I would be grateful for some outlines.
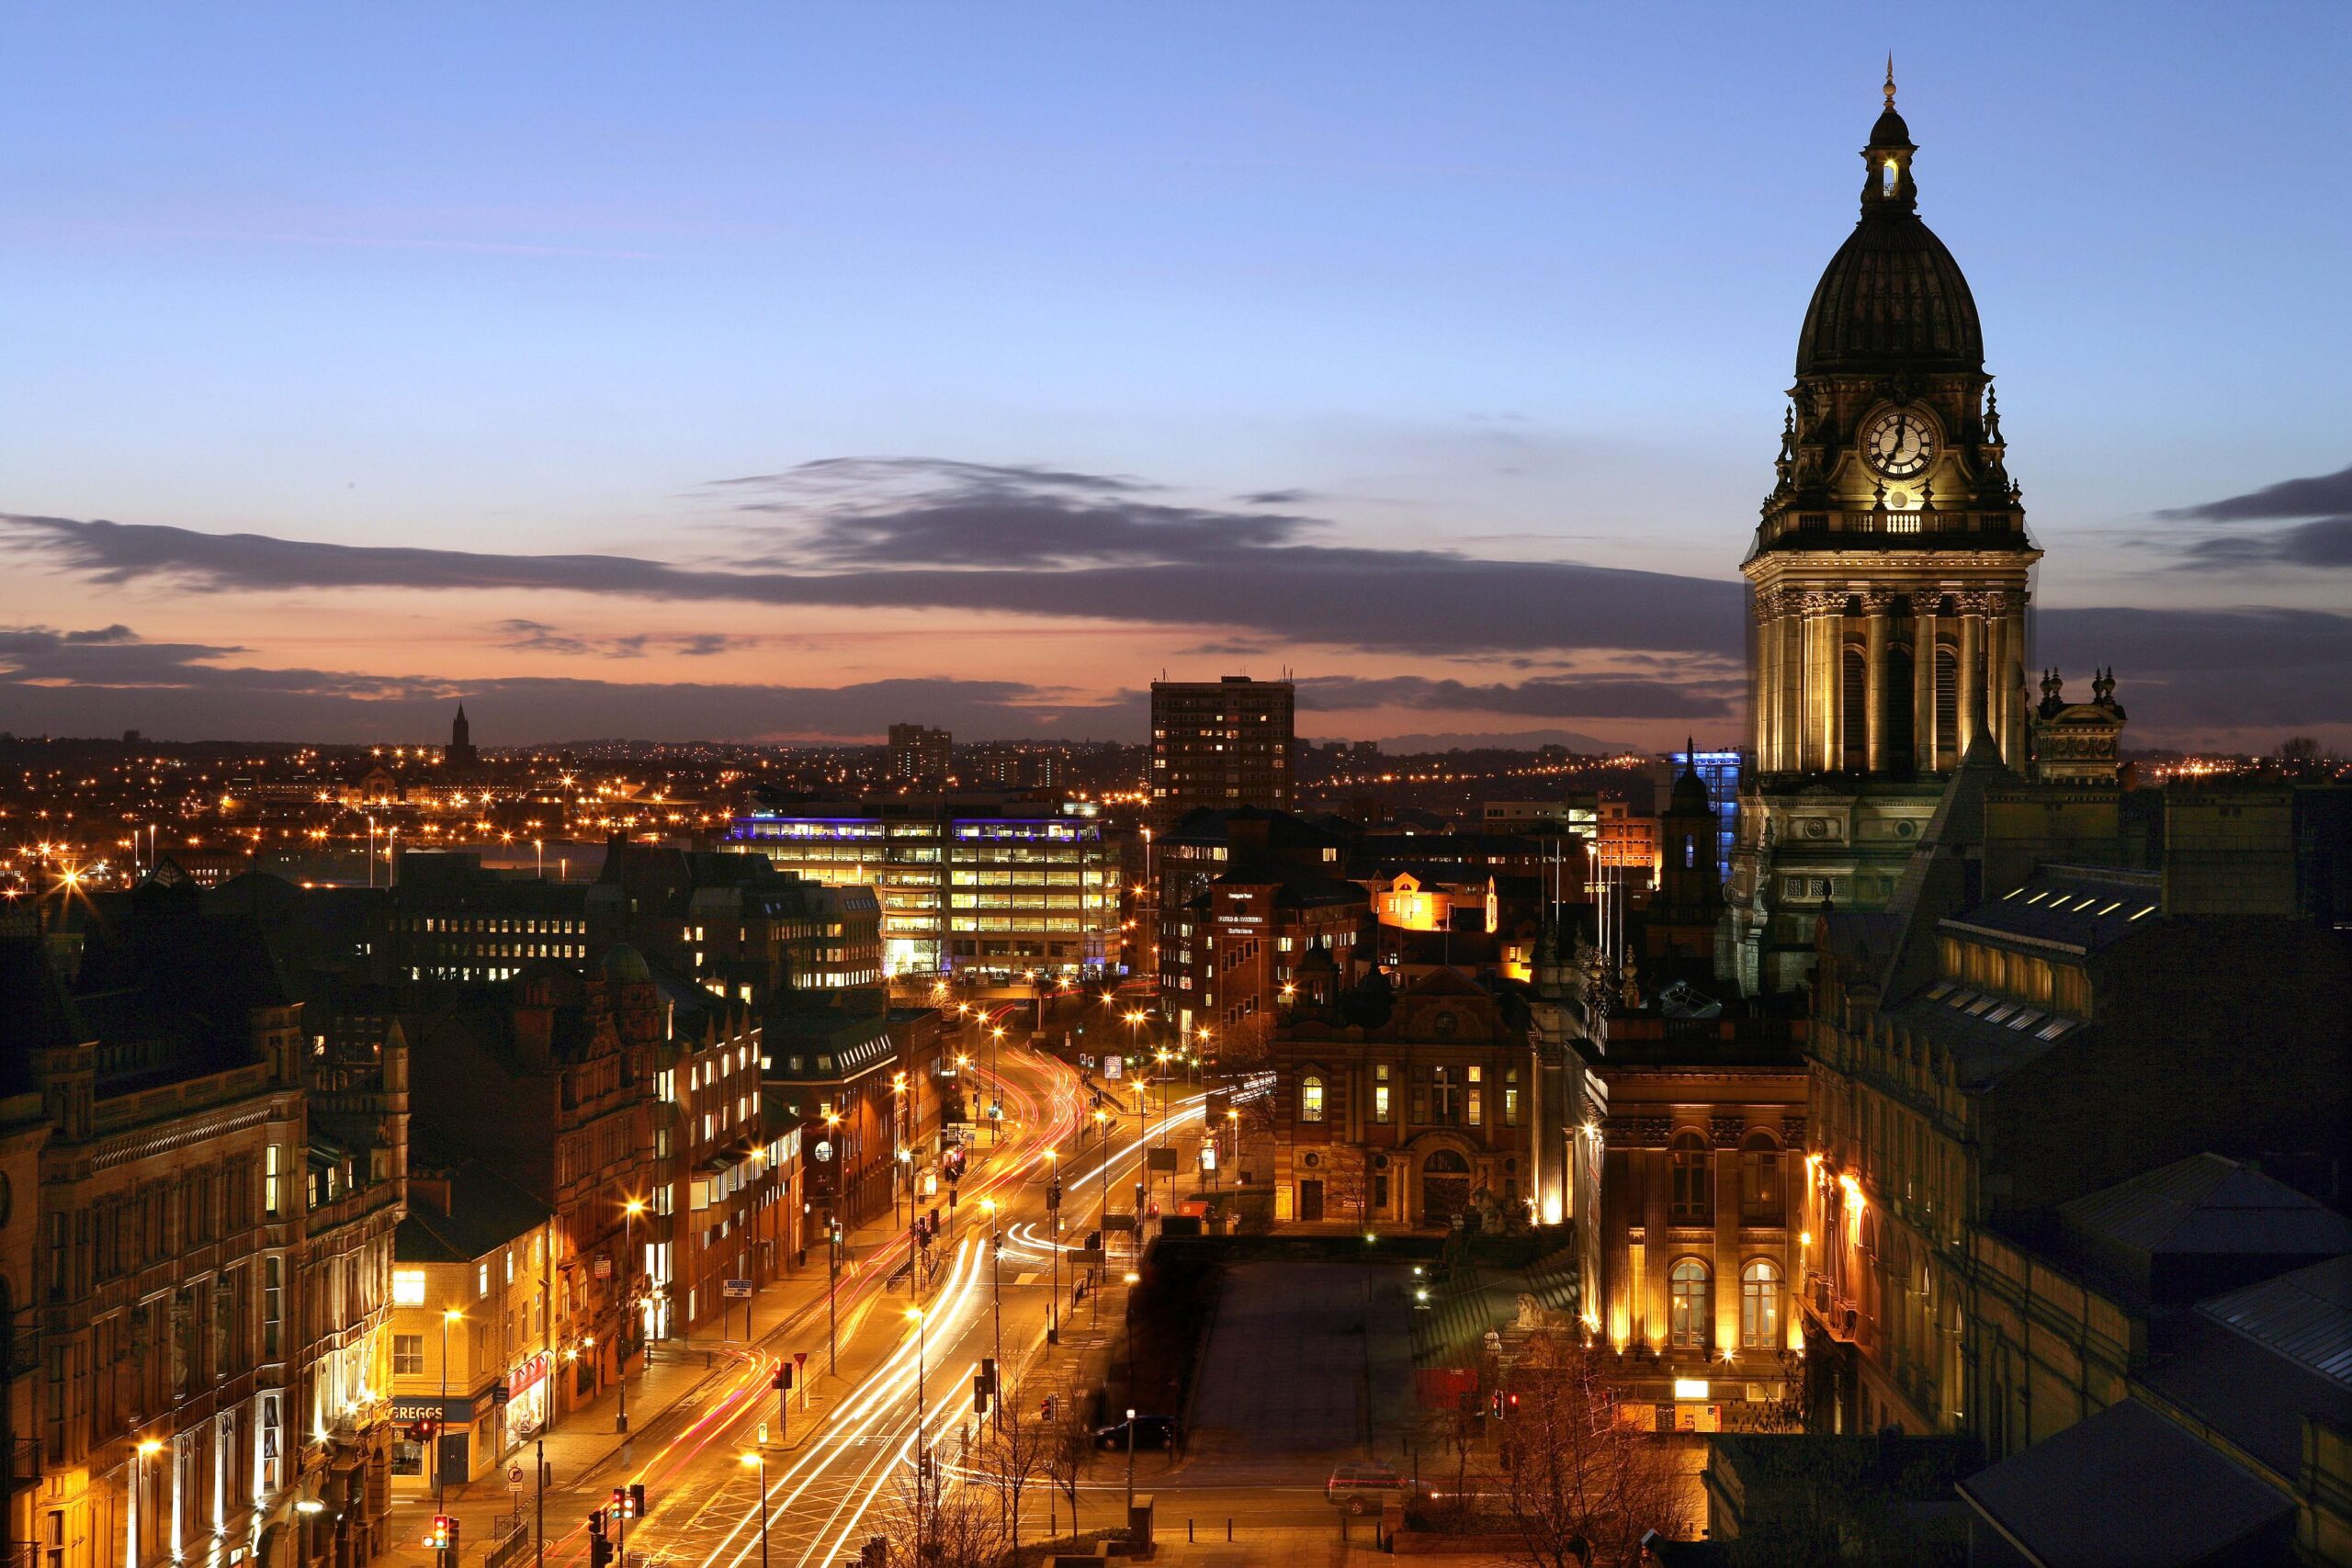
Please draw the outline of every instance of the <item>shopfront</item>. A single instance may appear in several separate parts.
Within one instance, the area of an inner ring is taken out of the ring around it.
[[[511,1369],[506,1379],[507,1396],[504,1407],[503,1449],[512,1450],[540,1433],[548,1422],[552,1357],[544,1351],[523,1360]]]

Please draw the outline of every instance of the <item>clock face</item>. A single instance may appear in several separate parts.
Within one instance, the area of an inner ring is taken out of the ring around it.
[[[1937,437],[1935,430],[1924,414],[1907,409],[1894,409],[1879,415],[1869,426],[1863,440],[1863,450],[1871,468],[1888,478],[1909,478],[1924,472],[1935,457]]]

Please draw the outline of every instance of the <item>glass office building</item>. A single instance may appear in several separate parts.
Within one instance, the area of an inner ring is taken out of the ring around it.
[[[944,796],[760,805],[735,820],[730,838],[805,877],[833,886],[870,886],[880,901],[885,968],[893,975],[967,973],[1011,976],[1034,969],[1071,976],[1099,972],[1108,960],[1117,928],[1117,865],[1092,804],[952,795]]]

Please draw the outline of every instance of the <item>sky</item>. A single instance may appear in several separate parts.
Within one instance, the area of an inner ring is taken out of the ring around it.
[[[2086,689],[2094,665],[2115,665],[2135,745],[2264,748],[2294,732],[2352,747],[2352,168],[2338,155],[2352,14],[2344,5],[1850,6],[1305,4],[989,4],[17,7],[0,28],[0,730],[385,742],[438,738],[462,698],[482,745],[594,738],[862,739],[906,719],[984,737],[1140,738],[1151,679],[1295,673],[1307,736],[1569,735],[1643,747],[1744,734],[1739,563],[1768,487],[1805,299],[1854,220],[1858,160],[1893,51],[1922,209],[1971,279],[2041,564],[2031,658]]]

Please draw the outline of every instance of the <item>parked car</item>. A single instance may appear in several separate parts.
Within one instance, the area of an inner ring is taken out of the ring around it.
[[[1362,1462],[1339,1465],[1327,1482],[1327,1500],[1358,1517],[1382,1507],[1389,1496],[1404,1496],[1410,1491],[1410,1482],[1386,1464]]]
[[[1179,1431],[1177,1417],[1165,1416],[1139,1415],[1129,1420],[1097,1428],[1094,1435],[1095,1447],[1101,1450],[1125,1450],[1129,1445],[1129,1430],[1133,1427],[1133,1446],[1137,1450],[1174,1450]]]

